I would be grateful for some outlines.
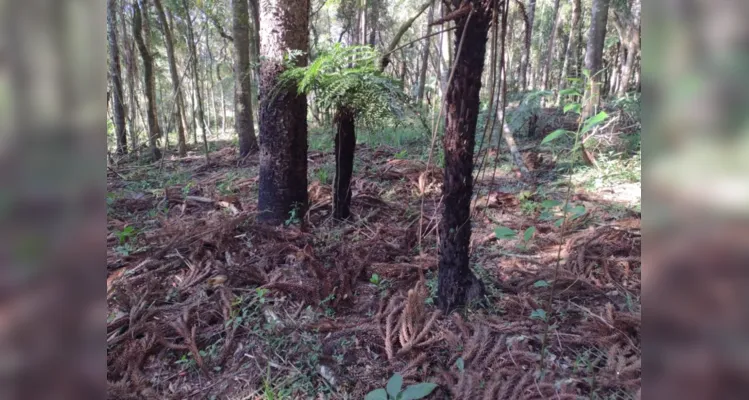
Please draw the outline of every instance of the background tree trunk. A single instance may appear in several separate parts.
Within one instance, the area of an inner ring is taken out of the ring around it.
[[[160,0],[153,0],[157,11],[157,15],[163,31],[167,53],[169,68],[173,89],[172,98],[176,104],[173,110],[174,119],[177,126],[178,140],[178,152],[180,156],[186,156],[186,144],[184,118],[185,111],[180,84],[180,78],[177,70],[173,43],[173,36]]]
[[[479,109],[479,97],[491,11],[484,9],[480,2],[473,0],[474,10],[468,24],[468,15],[456,19],[455,47],[458,60],[455,67],[452,84],[447,88],[446,125],[443,141],[445,162],[443,188],[444,208],[439,230],[440,240],[440,249],[438,293],[438,305],[443,311],[447,312],[464,305],[468,301],[481,298],[483,290],[482,284],[472,273],[469,266],[469,249],[471,233],[470,207],[473,185],[472,181],[475,134]],[[457,54],[461,36],[465,35],[462,50]]]
[[[532,36],[534,20],[535,16],[536,0],[529,0],[526,10],[527,16],[528,17],[527,26],[525,33],[525,47],[521,58],[520,69],[520,91],[526,90],[528,86],[528,71],[530,62],[530,58],[532,41]]]
[[[190,11],[187,0],[182,0],[187,25],[188,43],[190,50],[192,63],[191,63],[194,80],[194,89],[197,102],[197,117],[200,125],[204,147],[206,162],[209,162],[207,135],[207,129],[205,121],[205,117],[202,97],[198,63],[198,53],[193,28],[192,21],[190,15]]]
[[[594,114],[595,108],[599,105],[601,96],[602,67],[603,63],[603,51],[605,39],[609,5],[609,0],[593,0],[591,21],[586,52],[585,65],[590,74],[590,81],[586,84],[586,89],[589,93],[584,108],[583,121]]]
[[[335,118],[336,131],[335,142],[336,172],[334,184],[333,213],[334,218],[341,220],[350,217],[350,205],[352,194],[350,184],[353,173],[354,158],[356,142],[355,125],[355,115],[350,109],[342,108],[337,111]]]
[[[243,158],[258,148],[254,127],[254,121],[252,111],[252,90],[251,77],[252,71],[250,63],[249,44],[250,37],[249,26],[249,13],[247,0],[232,0],[233,14],[234,60],[235,88],[234,92],[235,104],[235,124],[237,133],[239,137],[239,157]]]
[[[127,154],[127,139],[125,122],[124,95],[121,73],[119,46],[117,38],[117,4],[116,0],[107,0],[107,34],[109,46],[109,57],[110,76],[113,94],[112,99],[112,108],[117,146],[116,149],[117,154],[122,155]]]
[[[421,61],[421,68],[419,74],[419,78],[417,94],[417,104],[421,104],[423,101],[428,64],[430,48],[431,38],[426,38],[423,43],[424,46]],[[427,17],[427,23],[426,36],[431,35],[431,23],[433,19],[434,11],[434,4],[429,9]]]
[[[309,42],[308,22],[309,22],[309,0],[265,0],[261,9],[260,24],[261,43],[260,90],[260,177],[259,186],[258,221],[279,225],[289,218],[293,210],[299,218],[304,216],[307,206],[307,105],[306,96],[300,95],[293,89],[285,89],[275,90],[279,75],[284,71],[284,58],[291,51],[300,51],[304,54],[295,59],[297,66],[306,65]]]
[[[563,68],[558,87],[560,91],[567,86],[567,78],[575,78],[579,76],[579,72],[577,68],[578,64],[578,41],[581,22],[581,8],[582,10],[581,0],[571,0],[573,5],[572,14],[570,24],[570,33]]]
[[[143,11],[137,2],[132,3],[134,7],[133,22],[133,34],[143,61],[143,66],[145,82],[145,91],[147,102],[147,117],[149,133],[149,145],[152,156],[154,160],[160,159],[162,155],[157,145],[157,138],[161,136],[161,133],[157,117],[155,95],[155,79],[153,69],[153,59],[146,41],[143,39],[144,33],[148,34],[145,27],[148,25],[143,23],[144,19],[148,20],[148,4],[146,0],[141,0],[143,7]]]
[[[548,47],[546,55],[546,61],[542,76],[542,86],[544,90],[548,89],[548,85],[552,67],[552,63],[554,58],[554,50],[557,33],[561,20],[560,16],[559,16],[560,0],[554,0],[554,5],[552,15],[553,26],[552,27],[551,36],[548,43]]]

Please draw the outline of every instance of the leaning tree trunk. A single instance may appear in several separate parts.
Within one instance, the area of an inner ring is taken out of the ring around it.
[[[254,123],[252,111],[252,90],[251,77],[252,71],[250,63],[249,45],[250,41],[248,0],[232,0],[233,14],[233,31],[235,54],[234,68],[235,76],[235,124],[237,133],[239,137],[239,157],[243,158],[258,148],[257,141],[254,130]]]
[[[291,216],[303,217],[307,207],[307,107],[306,96],[298,94],[294,88],[277,88],[279,76],[285,71],[287,55],[291,52],[303,52],[295,60],[297,67],[306,65],[309,42],[309,0],[265,0],[261,9],[260,24],[261,45],[260,88],[260,177],[259,181],[258,220],[271,224],[281,224]]]
[[[173,98],[175,102],[174,111],[173,115],[177,126],[178,140],[178,152],[180,156],[186,156],[186,144],[184,120],[184,105],[180,84],[180,80],[176,65],[176,60],[174,50],[172,32],[162,5],[160,0],[154,0],[154,2],[159,20],[163,30],[167,53],[170,74],[173,87]]]
[[[443,311],[447,312],[464,305],[469,301],[481,299],[483,292],[483,285],[472,273],[469,266],[469,249],[471,234],[470,205],[473,186],[473,156],[475,141],[475,134],[479,109],[479,97],[491,11],[486,9],[490,3],[473,0],[473,14],[464,15],[456,20],[455,49],[457,60],[454,68],[452,81],[447,91],[447,99],[446,128],[443,140],[445,162],[443,188],[444,209],[440,227],[438,301],[439,306]],[[462,36],[464,36],[462,49],[458,49]]]
[[[334,184],[333,211],[334,218],[341,220],[350,217],[350,206],[352,194],[350,185],[353,172],[354,158],[356,141],[355,128],[355,113],[351,110],[346,108],[342,108],[337,111],[334,121],[336,128],[335,144],[336,172]]]
[[[112,83],[113,98],[112,107],[116,138],[116,150],[117,154],[122,155],[127,154],[127,138],[126,133],[123,86],[121,76],[121,72],[119,48],[117,37],[117,4],[116,0],[107,0],[107,34],[109,45],[110,65],[110,76]]]
[[[143,66],[145,81],[145,93],[147,100],[147,119],[149,131],[149,145],[152,156],[155,161],[159,159],[163,156],[157,145],[157,139],[161,134],[156,111],[155,90],[155,78],[153,68],[153,58],[147,45],[143,37],[143,17],[148,18],[147,9],[148,3],[144,1],[143,6],[143,12],[137,2],[133,2],[134,11],[133,18],[133,34],[143,61]]]

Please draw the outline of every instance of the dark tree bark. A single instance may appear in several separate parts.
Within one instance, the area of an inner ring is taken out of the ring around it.
[[[299,94],[292,88],[277,88],[278,78],[285,68],[284,59],[290,52],[296,51],[304,53],[294,59],[298,66],[306,65],[309,42],[308,22],[310,5],[308,0],[264,0],[260,18],[261,51],[260,82],[260,179],[259,183],[258,220],[271,224],[282,224],[294,211],[298,217],[304,216],[307,206],[307,97]]]
[[[602,79],[603,53],[606,31],[606,27],[608,18],[609,0],[593,0],[591,19],[591,24],[589,32],[585,62],[585,66],[590,74],[590,80],[587,85],[587,90],[589,91],[588,100],[584,106],[583,119],[584,120],[593,115],[595,108],[600,103],[600,86]]]
[[[525,32],[525,47],[521,57],[520,70],[520,90],[522,91],[526,90],[527,86],[528,71],[530,60],[530,56],[532,40],[533,25],[535,16],[536,0],[529,0],[528,6],[526,11],[527,13],[527,26]]]
[[[188,43],[191,54],[191,62],[194,81],[194,89],[197,102],[197,117],[201,128],[206,162],[209,162],[208,146],[207,139],[207,129],[205,121],[205,116],[201,92],[201,88],[198,65],[198,55],[191,17],[190,16],[190,9],[187,0],[182,0],[182,3],[187,23]]]
[[[469,248],[471,233],[470,206],[473,186],[472,177],[475,136],[479,107],[479,98],[489,25],[491,18],[491,10],[487,9],[494,2],[473,0],[473,12],[469,22],[468,15],[456,19],[457,29],[455,35],[456,63],[452,82],[447,91],[446,126],[443,142],[445,162],[443,188],[444,206],[440,229],[438,304],[443,311],[448,312],[471,301],[480,299],[483,294],[483,285],[472,273],[469,266]],[[458,49],[462,36],[465,36],[462,49]]]
[[[125,40],[126,58],[126,65],[129,105],[128,108],[128,122],[130,134],[130,139],[132,151],[136,151],[139,158],[140,154],[136,118],[136,114],[138,110],[138,103],[136,95],[136,78],[138,72],[135,45],[131,35],[128,35],[123,23],[123,36]]]
[[[186,148],[185,127],[184,123],[185,119],[184,115],[185,111],[180,82],[179,74],[177,70],[171,28],[168,22],[162,5],[160,0],[153,0],[164,35],[167,53],[170,74],[172,82],[173,90],[172,96],[176,104],[173,110],[174,119],[177,126],[178,140],[178,152],[180,156],[186,156]]]
[[[153,58],[148,47],[143,35],[145,28],[143,22],[144,16],[147,20],[147,15],[148,3],[142,0],[143,11],[137,2],[133,2],[134,9],[133,22],[133,34],[143,61],[143,66],[145,81],[145,91],[147,102],[147,119],[149,131],[149,145],[152,156],[154,160],[160,159],[162,155],[157,145],[157,138],[161,136],[161,132],[158,121],[156,109],[155,92],[155,78],[153,68]]]
[[[369,31],[369,35],[368,42],[370,46],[375,47],[376,45],[376,38],[378,30],[379,18],[379,10],[382,5],[380,4],[381,0],[370,0],[371,6],[370,10],[371,10],[370,20],[368,26]]]
[[[109,48],[109,56],[110,77],[112,86],[113,96],[112,107],[116,139],[117,144],[116,149],[117,154],[122,155],[127,154],[127,139],[125,122],[124,95],[121,73],[119,46],[117,38],[117,4],[116,0],[107,0],[107,33]]]
[[[356,141],[355,126],[355,116],[354,111],[344,108],[338,110],[337,114],[334,121],[336,126],[335,149],[336,163],[336,174],[334,184],[333,213],[334,218],[341,220],[350,217],[350,205],[352,194],[350,184],[353,173],[354,158]]]
[[[249,24],[249,13],[247,0],[232,0],[233,14],[233,31],[235,55],[234,65],[235,79],[235,124],[237,133],[239,137],[239,157],[243,158],[252,152],[256,151],[258,147],[254,129],[254,123],[252,111],[252,86],[251,79],[252,71],[250,63],[249,44],[250,39]]]

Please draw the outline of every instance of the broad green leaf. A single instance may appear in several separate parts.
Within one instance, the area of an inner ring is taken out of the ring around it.
[[[436,384],[432,383],[419,383],[421,384],[410,385],[401,393],[400,400],[414,400],[421,399],[429,395],[437,386]]]
[[[541,203],[541,205],[542,207],[548,209],[562,205],[561,204],[561,202],[556,200],[546,200]]]
[[[387,383],[386,388],[387,393],[393,398],[396,398],[398,394],[402,390],[403,378],[400,374],[396,373],[391,377]]]
[[[574,112],[579,114],[581,112],[581,108],[580,104],[574,103],[570,103],[564,107],[564,113],[566,113],[570,111],[574,111]]]
[[[515,238],[517,233],[513,230],[509,228],[505,227],[497,227],[494,232],[495,232],[496,237],[499,239],[510,239]]]
[[[388,400],[388,395],[385,389],[380,388],[370,392],[365,396],[365,400]]]
[[[538,288],[547,287],[551,285],[545,280],[538,280],[540,281],[536,281],[533,286],[536,288]]]
[[[578,96],[580,95],[579,91],[574,88],[568,88],[560,91],[559,93],[561,96],[572,95]]]
[[[462,357],[459,357],[456,361],[456,365],[459,371],[462,372],[464,371],[464,361]]]
[[[544,144],[554,140],[561,136],[562,136],[568,132],[567,130],[563,129],[557,129],[548,135],[542,140],[541,144]]]
[[[608,114],[604,111],[602,111],[590,118],[586,121],[581,131],[581,133],[586,133],[590,131],[593,127],[608,118]]]
[[[536,227],[534,226],[530,226],[532,227],[527,228],[524,233],[524,241],[527,242],[531,240],[534,235],[536,231]]]
[[[538,319],[543,320],[545,321],[547,317],[545,310],[541,309],[537,309],[533,311],[530,316],[531,319]]]

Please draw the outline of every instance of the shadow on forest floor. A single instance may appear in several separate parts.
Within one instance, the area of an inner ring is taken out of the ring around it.
[[[257,159],[251,157],[238,168],[235,149],[227,143],[217,144],[207,167],[200,153],[148,165],[124,164],[108,175],[107,326],[109,398],[127,399],[198,398],[244,399],[297,398],[363,398],[368,391],[382,386],[397,371],[407,383],[431,381],[440,385],[430,398],[476,399],[635,398],[641,378],[640,307],[640,216],[630,203],[619,203],[577,185],[573,188],[565,224],[562,209],[567,189],[550,156],[534,151],[525,152],[537,179],[532,185],[519,182],[511,168],[498,166],[494,186],[488,174],[480,175],[476,187],[479,198],[474,202],[472,267],[488,288],[486,305],[443,317],[435,306],[441,171],[437,167],[424,174],[425,162],[402,157],[396,148],[359,145],[353,184],[352,221],[340,224],[331,220],[332,155],[328,152],[309,152],[310,208],[302,226],[294,224],[276,229],[256,224]],[[555,291],[551,314],[547,304],[552,286]],[[419,219],[422,195],[424,199],[424,219]],[[545,354],[541,349],[544,336],[548,339]]]

